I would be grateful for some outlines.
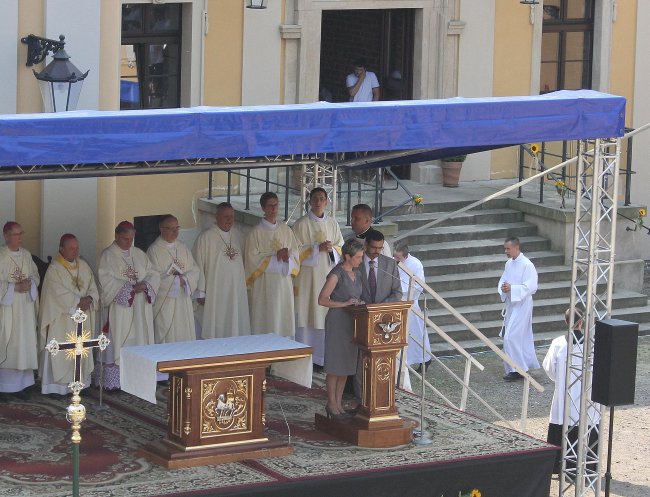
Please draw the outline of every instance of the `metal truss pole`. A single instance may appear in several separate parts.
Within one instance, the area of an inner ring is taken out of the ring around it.
[[[306,212],[304,203],[307,202],[311,190],[316,187],[321,187],[325,189],[329,199],[330,215],[335,217],[336,209],[336,166],[331,163],[325,163],[317,159],[312,163],[303,164],[302,169],[301,187],[302,209],[301,213],[304,214]]]
[[[563,458],[560,482],[560,496],[581,496],[592,495],[599,497],[601,484],[600,473],[600,463],[603,441],[597,444],[604,408],[591,400],[593,351],[595,322],[610,317],[612,305],[618,190],[618,168],[620,156],[620,139],[580,141],[577,177],[573,251],[571,309],[570,325],[567,334],[567,358],[562,449]],[[576,306],[582,306],[585,312],[581,335],[573,332]],[[569,393],[573,390],[580,392],[579,400]]]

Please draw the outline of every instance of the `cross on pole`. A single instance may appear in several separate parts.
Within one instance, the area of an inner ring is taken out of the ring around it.
[[[81,365],[82,359],[87,358],[92,348],[98,347],[103,351],[111,341],[102,333],[97,339],[91,339],[91,333],[83,328],[83,324],[88,317],[80,308],[70,317],[76,324],[76,329],[66,335],[67,342],[59,342],[54,338],[47,344],[46,349],[53,356],[62,350],[66,351],[67,359],[74,359],[74,370],[73,381],[68,385],[73,394],[72,403],[67,408],[66,418],[72,425],[72,433],[71,438],[73,453],[73,497],[79,497],[79,445],[81,441],[80,429],[86,415],[86,409],[81,403],[81,398],[79,394],[85,385],[81,382]]]

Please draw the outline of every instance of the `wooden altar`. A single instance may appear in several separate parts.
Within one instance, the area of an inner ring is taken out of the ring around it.
[[[355,416],[350,421],[337,421],[316,413],[316,428],[359,446],[376,448],[396,446],[411,443],[414,422],[400,418],[395,403],[395,390],[398,353],[407,343],[407,320],[412,301],[399,301],[387,303],[352,306],[348,308],[354,319],[354,340],[360,351],[359,355],[361,382],[361,405]]]
[[[169,373],[169,389],[167,407],[167,417],[168,425],[166,438],[149,444],[140,449],[138,454],[169,469],[229,462],[241,460],[290,454],[293,450],[285,441],[270,440],[265,433],[266,368],[277,362],[306,358],[311,369],[311,348],[283,337],[275,336],[271,340],[276,350],[262,351],[259,346],[255,352],[232,354],[226,352],[216,356],[214,348],[224,350],[217,344],[244,338],[250,342],[270,335],[249,336],[199,341],[193,346],[203,348],[205,357],[198,357],[156,361],[158,371]],[[293,345],[289,348],[282,348],[283,341]],[[138,347],[142,349],[160,347],[160,345]]]

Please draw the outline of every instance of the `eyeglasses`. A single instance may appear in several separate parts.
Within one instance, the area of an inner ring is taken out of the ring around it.
[[[7,236],[21,236],[25,234],[25,232],[23,231],[16,233],[6,233]]]

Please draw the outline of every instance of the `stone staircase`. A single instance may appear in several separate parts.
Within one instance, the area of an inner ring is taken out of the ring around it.
[[[565,331],[564,312],[568,305],[571,287],[571,268],[564,264],[564,254],[551,250],[551,241],[539,235],[536,225],[524,221],[524,213],[509,207],[509,200],[505,198],[492,201],[406,238],[412,253],[422,261],[427,283],[488,337],[497,343],[501,342],[498,336],[502,323],[501,313],[503,306],[497,294],[496,287],[506,261],[503,251],[503,240],[511,235],[519,237],[522,250],[535,264],[539,277],[539,288],[534,297],[533,331],[537,345],[546,344]],[[640,323],[640,334],[650,334],[650,308],[647,296],[636,292],[614,290],[613,317]],[[468,205],[470,201],[423,204],[421,213],[408,213],[406,207],[384,220],[397,224],[399,234],[407,232],[445,213]],[[427,301],[429,318],[471,352],[485,348],[469,331],[430,297]],[[436,354],[445,355],[453,350],[430,329],[432,346]],[[423,298],[419,304],[424,308]]]

